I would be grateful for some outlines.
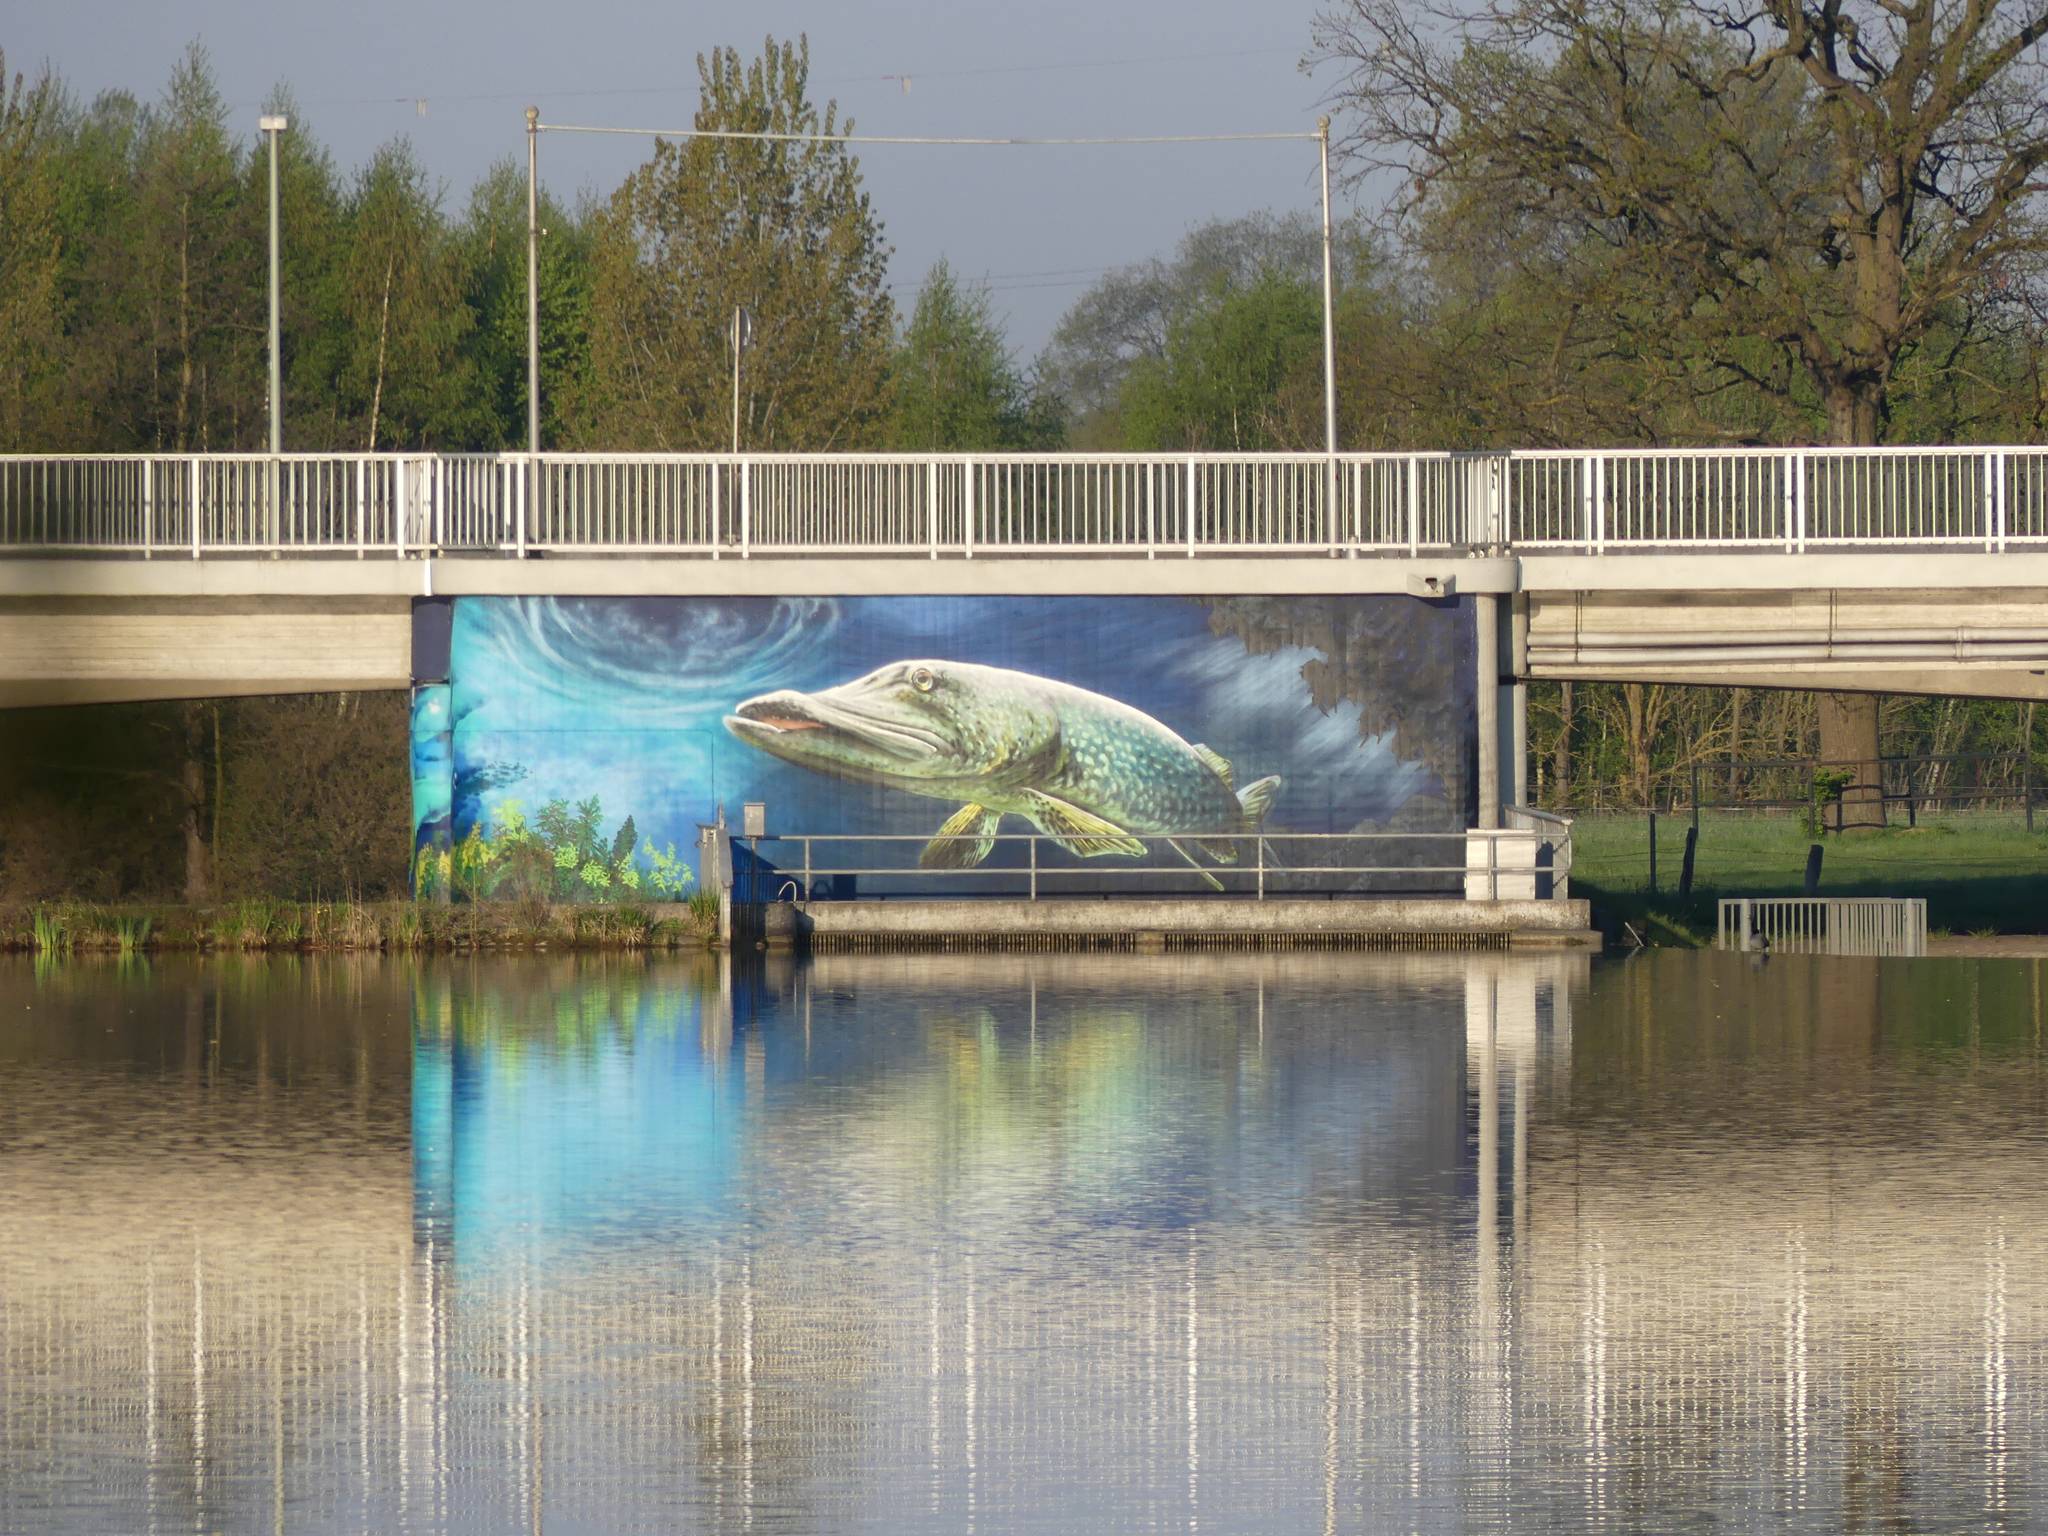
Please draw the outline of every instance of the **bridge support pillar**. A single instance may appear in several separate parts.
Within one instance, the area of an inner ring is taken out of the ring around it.
[[[1474,693],[1477,717],[1477,826],[1483,830],[1500,826],[1501,798],[1500,617],[1501,598],[1488,594],[1474,595],[1476,672]]]

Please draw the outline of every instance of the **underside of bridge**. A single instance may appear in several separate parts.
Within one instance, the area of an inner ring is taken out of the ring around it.
[[[1406,593],[1501,597],[1502,678],[1592,680],[2048,699],[2048,554],[1532,556],[1526,558],[906,560],[473,559],[428,561],[325,559],[166,561],[38,559],[0,561],[0,707],[407,687],[413,676],[408,612],[420,595],[574,596],[1131,595]]]
[[[1539,591],[1525,594],[1526,646],[1515,667],[1526,678],[1717,685],[1763,688],[2048,699],[2048,592],[2018,589],[1927,590],[1660,591]]]

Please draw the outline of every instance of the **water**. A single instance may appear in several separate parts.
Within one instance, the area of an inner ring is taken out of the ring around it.
[[[729,981],[710,962],[564,958],[441,963],[226,961],[0,967],[0,1531],[951,1531],[2022,1530],[2048,1527],[2045,968],[2021,961],[1874,962],[1652,953],[1626,962],[1503,956],[829,958]]]

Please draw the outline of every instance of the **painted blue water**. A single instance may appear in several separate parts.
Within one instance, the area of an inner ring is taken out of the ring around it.
[[[2023,1530],[2043,1528],[2048,1351],[2047,968],[2028,962],[1860,962],[1663,954],[1622,962],[1502,956],[828,958],[733,975],[707,959],[0,964],[0,1531],[980,1531]]]

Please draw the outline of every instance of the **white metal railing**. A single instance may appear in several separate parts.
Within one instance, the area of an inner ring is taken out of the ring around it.
[[[669,554],[716,558],[820,553],[965,558],[1008,555],[1411,554],[1503,550],[1609,552],[1673,548],[1743,550],[2048,548],[2048,448],[1731,449],[1384,454],[344,454],[0,455],[0,549],[186,555],[296,552],[410,556],[443,553]]]
[[[1856,956],[1918,957],[1926,954],[1927,926],[1924,898],[1787,897],[1783,898],[1723,898],[1718,903],[1717,948],[1730,950]]]
[[[747,903],[818,899],[827,890],[844,895],[848,882],[885,882],[860,892],[869,898],[937,887],[959,895],[1022,897],[1033,901],[1061,895],[1099,898],[1122,883],[1132,896],[1231,894],[1239,897],[1450,894],[1477,876],[1491,886],[1473,899],[1513,896],[1516,879],[1529,880],[1530,868],[1503,862],[1491,868],[1447,861],[1465,854],[1466,831],[1326,834],[1269,832],[1201,838],[1205,845],[1230,844],[1239,857],[1228,865],[1173,852],[1164,838],[1145,838],[1149,853],[1141,862],[1046,860],[1043,849],[1058,840],[1039,834],[1000,834],[988,840],[1001,848],[1023,850],[1019,860],[997,858],[966,868],[923,868],[914,858],[932,837],[906,834],[769,834],[733,838],[753,856],[733,866],[734,898]],[[980,842],[976,835],[963,834],[946,841]]]

